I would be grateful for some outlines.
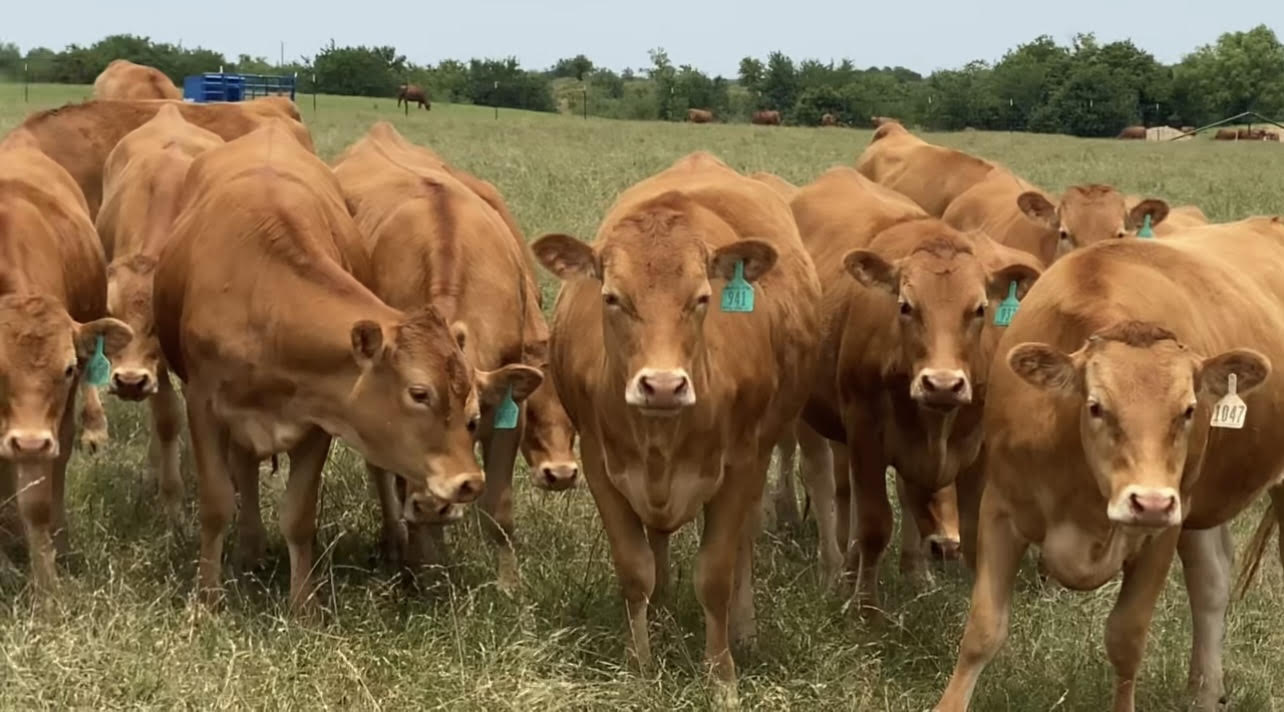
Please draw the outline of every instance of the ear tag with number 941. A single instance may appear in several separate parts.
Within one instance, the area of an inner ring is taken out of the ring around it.
[[[735,263],[733,276],[727,283],[723,290],[721,297],[721,311],[726,312],[734,312],[745,313],[754,311],[754,287],[744,278],[744,264],[742,260]]]
[[[1245,403],[1237,394],[1237,376],[1232,372],[1228,377],[1228,393],[1214,404],[1211,422],[1212,427],[1236,429],[1241,429],[1245,421],[1247,408]]]

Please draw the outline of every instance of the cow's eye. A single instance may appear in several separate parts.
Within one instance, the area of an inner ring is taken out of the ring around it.
[[[480,421],[480,414],[475,414],[470,417],[466,425],[467,430],[471,434],[475,434],[478,429]]]
[[[1088,411],[1090,416],[1096,419],[1100,419],[1103,415],[1104,411],[1100,403],[1093,401],[1088,404]]]
[[[76,372],[76,364],[72,364],[67,366],[64,372],[64,378],[69,380],[75,376]]]
[[[427,404],[430,399],[430,395],[429,390],[421,386],[411,386],[408,390],[409,395],[414,402],[420,404]]]
[[[1182,415],[1183,415],[1184,420],[1189,421],[1193,419],[1196,411],[1196,406],[1192,404],[1187,406]]]
[[[706,294],[702,294],[696,298],[695,302],[697,307],[704,308],[702,307],[707,307],[710,301],[710,295]]]
[[[974,313],[974,317],[979,319],[984,318],[986,311],[986,304],[980,304],[975,308]]]
[[[1116,235],[1117,238],[1123,238],[1127,235],[1126,231],[1122,230],[1119,230]]]
[[[609,307],[616,307],[619,305],[620,301],[618,296],[612,293],[605,293],[602,298],[605,305]]]
[[[1059,230],[1059,235],[1061,240],[1069,240],[1071,234],[1065,229],[1063,228]]]
[[[913,312],[913,307],[906,301],[901,301],[899,304],[899,311],[902,316],[906,317],[910,316]]]

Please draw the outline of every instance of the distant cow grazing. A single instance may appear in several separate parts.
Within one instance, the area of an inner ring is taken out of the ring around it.
[[[712,111],[703,109],[697,109],[693,108],[688,110],[687,115],[687,120],[692,123],[711,123],[714,118]]]
[[[826,113],[821,116],[820,122],[822,126],[829,127],[838,126],[838,119],[833,113]]]
[[[1214,136],[1214,140],[1231,141],[1239,139],[1239,134],[1236,129],[1226,128],[1218,129]]]
[[[152,67],[135,63],[122,59],[112,61],[97,77],[93,86],[93,95],[94,99],[115,100],[136,100],[163,99],[182,100],[182,94],[170,79],[161,71]]]
[[[1130,126],[1123,129],[1116,138],[1122,139],[1145,140],[1147,136],[1147,132],[1145,126]]]
[[[765,110],[763,111],[755,111],[752,116],[751,123],[758,125],[781,125],[781,115],[779,111],[773,110]]]
[[[397,106],[400,107],[403,101],[408,105],[412,104],[416,104],[422,109],[427,110],[431,110],[431,104],[424,89],[418,85],[412,84],[403,84],[399,86],[397,96]]]

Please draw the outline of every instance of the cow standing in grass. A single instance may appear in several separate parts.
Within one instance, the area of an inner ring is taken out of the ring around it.
[[[424,89],[418,85],[412,84],[403,84],[399,86],[397,96],[397,106],[400,107],[403,101],[408,105],[415,104],[420,108],[426,110],[431,110],[431,104]]]

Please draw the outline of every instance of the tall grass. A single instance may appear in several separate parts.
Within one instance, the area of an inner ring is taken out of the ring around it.
[[[151,708],[550,710],[615,709],[704,710],[710,700],[700,664],[703,625],[692,587],[693,531],[676,535],[671,603],[652,617],[658,671],[649,678],[630,672],[623,652],[626,623],[603,534],[586,490],[547,496],[517,476],[518,540],[522,585],[513,599],[495,589],[490,548],[470,518],[449,533],[453,564],[445,586],[414,595],[372,564],[377,513],[358,458],[338,447],[325,473],[321,533],[327,614],[320,623],[297,624],[285,615],[288,561],[281,538],[272,530],[268,571],[232,582],[228,605],[212,616],[191,604],[196,552],[192,511],[184,531],[170,531],[145,472],[146,419],[143,408],[109,401],[113,440],[104,453],[73,455],[69,495],[73,548],[58,606],[52,613],[32,613],[24,570],[0,573],[0,709]],[[849,163],[869,140],[869,131],[620,122],[546,115],[441,104],[405,118],[389,100],[336,98],[298,98],[322,156],[330,160],[377,118],[393,120],[406,135],[499,185],[530,238],[554,230],[588,237],[616,193],[691,150],[708,148],[742,171],[768,170],[802,184],[832,164]],[[934,703],[949,675],[967,607],[968,577],[957,569],[938,571],[935,584],[916,590],[898,578],[893,551],[885,567],[887,617],[879,626],[862,623],[818,584],[813,527],[800,532],[762,534],[756,564],[760,635],[756,649],[739,653],[742,701],[749,710],[922,710]],[[928,137],[998,160],[1050,190],[1085,182],[1110,182],[1128,191],[1199,205],[1214,219],[1225,220],[1284,208],[1284,148],[1277,144],[1141,143],[1013,134],[963,133]],[[1029,565],[1019,580],[1010,641],[979,684],[976,710],[1098,710],[1107,707],[1112,683],[1101,635],[1118,583],[1085,595],[1042,586]],[[1228,683],[1236,710],[1273,710],[1284,702],[1284,589],[1277,564],[1269,562],[1254,591],[1232,609],[1227,646]],[[1175,570],[1152,627],[1138,694],[1142,710],[1172,710],[1181,705],[1190,636],[1185,596]],[[0,85],[0,132],[32,111],[87,96],[89,88],[35,86],[24,105],[21,86]],[[265,517],[271,532],[283,477],[264,472]],[[1241,540],[1261,509],[1256,507],[1236,525]]]

